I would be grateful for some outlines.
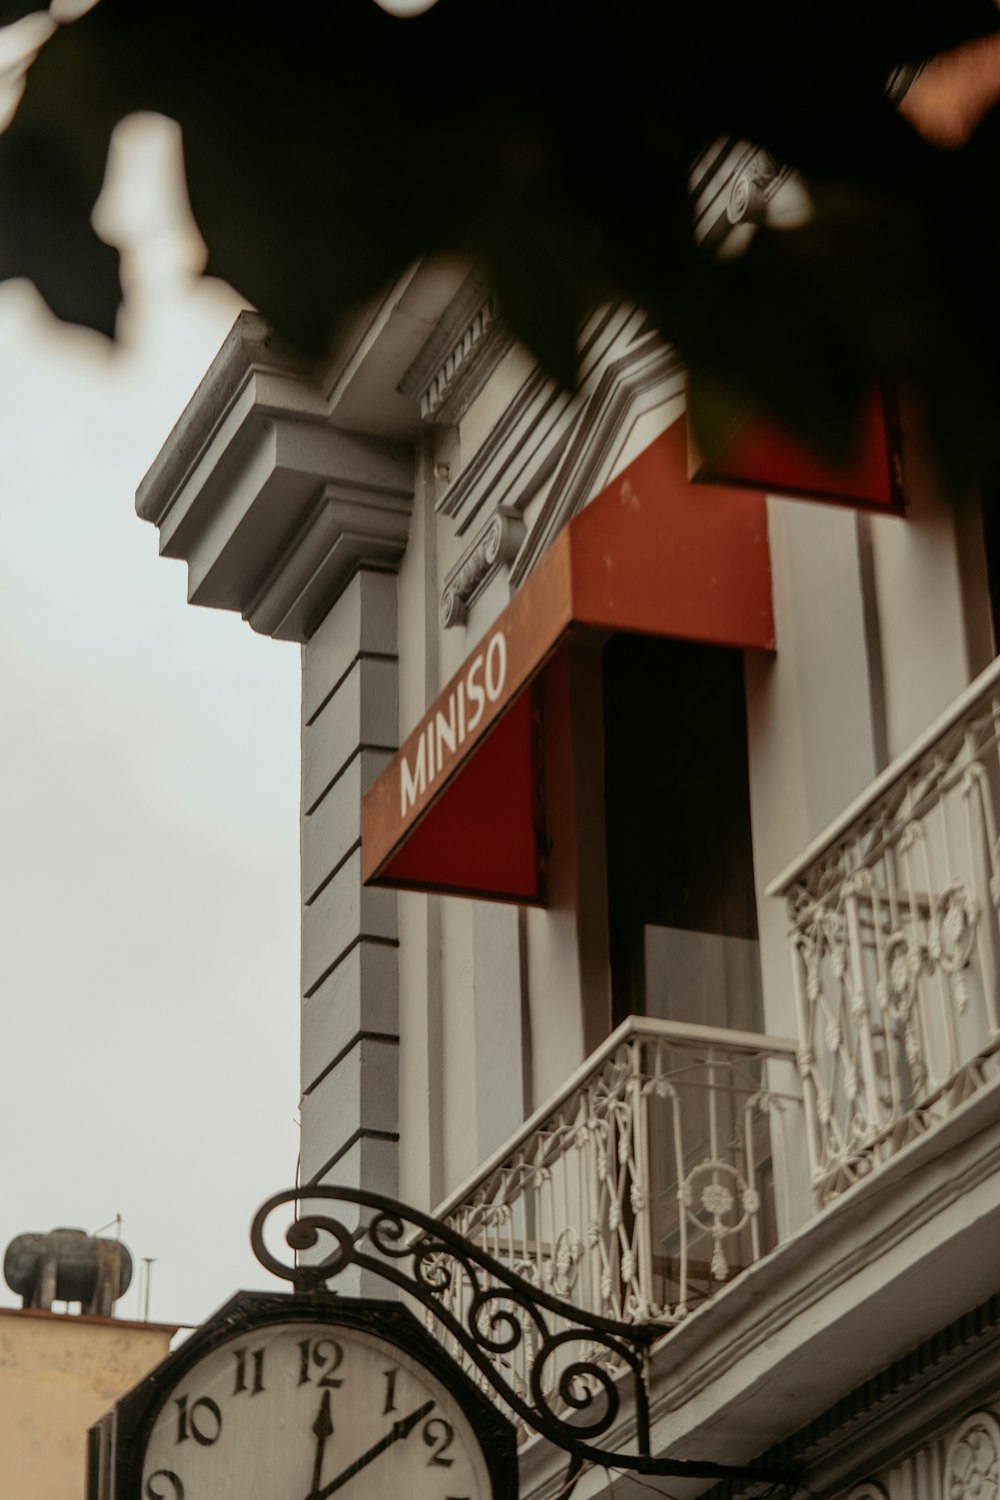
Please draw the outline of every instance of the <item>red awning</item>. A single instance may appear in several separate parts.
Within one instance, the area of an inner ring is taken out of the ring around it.
[[[579,630],[623,631],[740,647],[774,649],[774,634],[764,497],[693,485],[688,480],[684,420],[678,420],[565,528],[366,794],[362,807],[362,872],[367,883],[482,896],[528,904],[542,902],[539,724],[529,689],[560,645]]]
[[[859,421],[857,451],[851,460],[840,465],[825,458],[777,423],[750,416],[736,423],[720,450],[710,461],[699,454],[689,430],[690,478],[696,482],[750,488],[781,497],[821,500],[884,513],[902,514],[904,507],[900,479],[900,437],[894,397],[889,390],[875,392],[864,408]]]

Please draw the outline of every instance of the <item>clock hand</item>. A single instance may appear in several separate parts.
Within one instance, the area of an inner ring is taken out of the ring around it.
[[[406,1438],[424,1417],[430,1413],[436,1403],[431,1398],[408,1416],[397,1420],[387,1434],[330,1482],[321,1488],[315,1487],[306,1500],[324,1500],[344,1485],[370,1463],[384,1452],[397,1440]]]
[[[330,1392],[328,1388],[324,1393],[318,1414],[311,1430],[317,1438],[317,1449],[314,1462],[312,1489],[314,1495],[320,1487],[325,1444],[334,1431],[330,1410]]]

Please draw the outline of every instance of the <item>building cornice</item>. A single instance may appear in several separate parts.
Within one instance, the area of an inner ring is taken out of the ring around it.
[[[159,527],[161,552],[188,563],[190,602],[238,611],[260,632],[282,639],[305,640],[360,566],[395,568],[405,548],[413,495],[417,445],[426,429],[457,423],[487,383],[514,342],[499,317],[492,290],[480,269],[450,258],[430,257],[412,266],[344,329],[328,364],[312,367],[281,347],[262,316],[243,312],[144,480],[136,497],[139,516]],[[596,311],[580,335],[580,385],[574,393],[559,389],[536,364],[527,363],[523,381],[485,441],[456,478],[442,487],[438,508],[462,540],[463,554],[444,584],[443,622],[456,624],[499,567],[510,566],[514,586],[525,577],[561,527],[606,481],[625,427],[644,402],[670,398],[677,362],[632,308]],[[698,160],[691,174],[698,232],[710,244],[769,215],[788,177],[764,152],[740,142],[720,142]],[[525,512],[543,491],[541,513],[528,525]]]
[[[495,295],[482,270],[472,269],[400,383],[399,391],[419,402],[421,419],[428,425],[454,425],[469,407],[515,340],[500,320]]]
[[[107,1316],[82,1312],[73,1314],[58,1312],[47,1309],[24,1307],[0,1307],[0,1319],[7,1318],[37,1322],[66,1330],[72,1335],[72,1329],[78,1326],[101,1327],[114,1331],[133,1330],[164,1334],[169,1339],[182,1329],[192,1326],[128,1319],[116,1316]]]
[[[941,1329],[854,1389],[787,1439],[763,1455],[760,1461],[794,1467],[808,1466],[811,1495],[841,1494],[846,1486],[893,1465],[912,1451],[915,1431],[925,1443],[946,1431],[965,1411],[983,1401],[1000,1397],[1000,1295],[995,1295]],[[730,1491],[720,1485],[711,1500],[729,1500]]]
[[[215,439],[238,426],[248,406],[260,401],[274,414],[310,411],[322,417],[325,406],[309,375],[308,367],[280,346],[267,322],[257,313],[247,310],[240,313],[219,351],[141,483],[136,496],[137,516],[159,527],[177,504],[182,486]]]
[[[137,494],[137,512],[159,528],[161,554],[187,562],[190,602],[241,612],[254,629],[281,639],[304,641],[359,565],[394,566],[405,547],[413,489],[413,452],[407,445],[333,427],[323,395],[307,369],[274,347],[266,324],[254,314],[243,313]]]
[[[243,312],[138,490],[137,514],[159,527],[161,553],[187,562],[190,602],[239,612],[256,630],[279,639],[305,641],[359,567],[396,568],[406,545],[414,489],[415,449],[421,429],[419,402],[398,387],[468,276],[468,266],[432,259],[410,269],[379,302],[360,315],[329,366],[312,368],[281,347],[260,315]]]

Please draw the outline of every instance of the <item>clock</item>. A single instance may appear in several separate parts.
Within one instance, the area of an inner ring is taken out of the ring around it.
[[[114,1500],[358,1500],[377,1495],[390,1500],[513,1500],[517,1492],[513,1427],[400,1305],[320,1295],[290,1297],[239,1295],[117,1405]]]

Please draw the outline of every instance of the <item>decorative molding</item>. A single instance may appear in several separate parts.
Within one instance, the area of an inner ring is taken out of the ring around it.
[[[371,494],[331,482],[325,485],[309,513],[283,549],[275,555],[241,614],[254,630],[277,639],[305,641],[359,568],[370,567],[396,570],[407,544],[411,507],[410,498],[391,494]]]
[[[845,1496],[843,1500],[890,1500],[889,1494],[883,1485],[876,1480],[872,1479],[858,1484]]]
[[[338,352],[325,367],[307,365],[277,344],[267,323],[257,313],[243,312],[141,485],[136,499],[139,516],[158,527],[161,553],[187,563],[190,602],[240,612],[256,629],[302,641],[361,563],[396,566],[414,493],[416,449],[421,430],[418,401],[398,388],[433,332],[448,333],[448,316],[472,318],[487,293],[464,262],[430,256],[407,270],[381,298],[357,315]]]
[[[213,449],[227,445],[233,433],[238,433],[250,411],[273,417],[292,414],[322,417],[327,410],[306,363],[280,346],[265,318],[246,309],[239,314],[225,340],[139,486],[135,497],[138,517],[172,533],[179,525],[177,512],[186,512],[190,504],[185,491],[193,472],[206,462],[211,463]]]
[[[499,320],[496,300],[482,272],[474,269],[465,280],[399,384],[399,393],[418,401],[422,421],[436,425],[456,422],[482,388],[499,361],[512,345],[513,337]]]
[[[685,372],[680,356],[652,331],[640,334],[621,356],[607,365],[563,453],[545,501],[511,569],[511,583],[516,586],[527,577],[562,527],[608,482],[636,418],[683,396]]]
[[[588,321],[580,340],[580,385],[575,395],[562,390],[535,365],[531,368],[516,395],[509,401],[488,436],[443,495],[439,510],[454,519],[458,535],[469,532],[481,516],[507,506],[521,514],[553,473],[579,419],[584,412],[608,364],[643,335],[646,319],[638,310],[621,306],[601,310]]]
[[[467,275],[435,324],[401,379],[398,388],[401,393],[415,399],[429,386],[436,372],[445,362],[450,350],[462,339],[463,332],[472,321],[478,309],[488,300],[490,292],[489,282],[481,271],[474,269]]]
[[[524,521],[515,509],[500,506],[457,564],[446,577],[441,597],[439,613],[442,628],[447,629],[465,622],[469,606],[499,569],[514,558],[525,534]]]
[[[756,153],[756,148],[745,142],[728,139],[717,142],[697,159],[689,176],[689,188],[692,200],[695,237],[701,243],[710,246],[731,229],[727,215],[727,206],[733,183],[748,166]]]
[[[697,159],[688,178],[694,208],[695,236],[702,245],[720,255],[739,253],[757,228],[768,221],[787,227],[806,221],[811,211],[810,201],[800,178],[763,149],[746,142],[729,139],[717,142]]]
[[[184,481],[175,504],[160,520],[160,553],[187,561],[189,602],[239,612],[255,630],[283,639],[304,641],[360,565],[395,566],[402,552],[413,500],[414,468],[412,449],[358,433],[339,431],[322,419],[266,416],[252,402],[217,450]]]
[[[511,584],[520,585],[560,530],[608,481],[636,419],[683,396],[684,368],[675,350],[664,345],[641,311],[621,307],[607,310],[587,328],[581,350],[582,382],[575,396],[561,391],[535,366],[486,439],[445,492],[438,509],[455,519],[459,536],[490,506],[492,512],[443,583],[440,611],[444,629],[463,622],[471,602],[500,565],[511,564]],[[524,512],[546,484],[549,488],[529,526]]]
[[[958,1411],[974,1403],[976,1408],[962,1420],[948,1441],[940,1491],[943,1500],[997,1500],[997,1464],[1000,1453],[1000,1423],[993,1412],[981,1409],[983,1399],[994,1402],[998,1381],[997,1351],[1000,1346],[1000,1294],[944,1328],[846,1395],[802,1428],[765,1451],[756,1461],[790,1467],[802,1465],[809,1492],[835,1495],[854,1482],[843,1500],[883,1500],[887,1471],[909,1460],[931,1440],[946,1437]],[[701,1500],[731,1500],[731,1490],[716,1485]],[[849,1468],[863,1472],[880,1474],[880,1479],[850,1480]]]
[[[449,332],[451,318],[464,288],[470,288],[469,262],[430,254],[410,267],[375,307],[364,311],[346,325],[333,358],[324,371],[323,386],[330,420],[342,427],[417,443],[423,425],[419,409],[419,387],[412,387],[406,377],[430,344],[443,341],[439,360],[447,351],[447,343],[460,332],[460,326]],[[485,293],[471,288],[467,294],[480,302]],[[466,319],[475,311],[475,305],[469,307]]]
[[[967,1416],[949,1442],[946,1453],[943,1492],[947,1500],[997,1500],[1000,1493],[1000,1423],[993,1412],[981,1410]]]
[[[491,296],[479,309],[420,397],[420,411],[423,421],[442,424],[456,422],[479,393],[503,356],[513,344],[513,337],[498,320],[495,301]]]
[[[460,535],[468,531],[491,502],[523,510],[527,495],[533,493],[536,468],[546,466],[538,461],[540,452],[548,453],[568,437],[566,414],[573,402],[569,393],[560,391],[538,366],[534,366],[513,399],[506,404],[488,436],[443,492],[437,508],[441,513],[454,519],[456,532]]]
[[[769,193],[781,169],[775,159],[764,149],[758,149],[753,154],[749,162],[732,180],[726,206],[726,216],[730,225],[735,226],[745,221],[758,225],[763,222]]]
[[[325,399],[305,366],[274,344],[267,324],[255,314],[242,315],[140,488],[137,499],[138,514],[158,527],[161,553],[187,563],[189,602],[239,612],[255,630],[282,639],[304,641],[360,566],[396,567],[405,547],[414,491],[415,454],[409,442],[335,425]]]

